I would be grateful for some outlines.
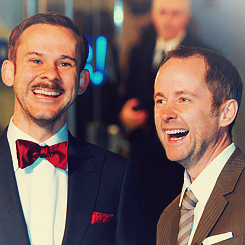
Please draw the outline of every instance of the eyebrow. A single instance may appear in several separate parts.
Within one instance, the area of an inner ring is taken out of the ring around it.
[[[159,93],[154,94],[153,98],[154,100],[157,96],[164,97],[164,96],[161,92],[157,92]]]
[[[63,55],[59,58],[60,60],[65,59],[69,59],[75,62],[76,63],[77,62],[76,58],[72,58],[72,57],[65,55]]]
[[[183,90],[175,92],[175,96],[185,95],[189,95],[195,97],[197,97],[197,95],[189,91],[185,90]],[[161,92],[157,92],[159,93],[154,94],[153,98],[154,100],[157,96],[165,98],[164,94]]]
[[[178,91],[174,94],[178,96],[183,95],[189,95],[195,97],[197,97],[197,94],[191,92],[187,90],[180,90],[182,91]]]
[[[44,54],[33,51],[29,51],[31,52],[27,52],[25,56],[27,57],[33,55],[35,55],[39,57],[44,57],[45,55]],[[60,60],[64,59],[68,59],[75,62],[76,65],[77,61],[76,58],[73,58],[67,55],[60,55],[62,56],[58,59]]]
[[[24,55],[27,57],[33,55],[39,56],[40,57],[45,56],[43,54],[33,51],[29,51],[31,52],[28,52]]]

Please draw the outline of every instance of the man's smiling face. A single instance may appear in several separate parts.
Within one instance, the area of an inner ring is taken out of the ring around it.
[[[77,58],[76,49],[77,51],[77,40],[75,34],[69,29],[64,27],[46,24],[36,24],[29,27],[21,34],[17,49],[14,79],[14,88],[16,100],[15,109],[15,119],[22,117],[28,118],[37,123],[43,124],[59,120],[66,121],[60,117],[74,101],[78,93],[79,85],[79,78],[78,69],[80,62]]]
[[[212,106],[213,97],[205,82],[205,74],[206,72],[204,58],[199,56],[192,56],[184,59],[176,58],[172,58],[165,63],[160,69],[156,78],[154,99],[155,101],[155,122],[157,131],[160,139],[166,151],[167,156],[170,160],[177,161],[183,165],[187,169],[195,165],[205,156],[206,160],[211,155],[219,133],[219,118],[217,110],[214,114]]]

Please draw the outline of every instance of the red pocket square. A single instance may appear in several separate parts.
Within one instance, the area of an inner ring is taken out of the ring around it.
[[[90,224],[103,223],[111,221],[112,217],[113,219],[113,214],[108,214],[97,212],[93,212],[90,222]]]

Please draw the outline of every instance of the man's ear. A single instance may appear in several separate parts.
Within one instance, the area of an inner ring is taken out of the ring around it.
[[[1,72],[2,80],[4,84],[10,87],[13,86],[14,81],[15,69],[15,65],[9,60],[5,60],[2,65]]]
[[[78,93],[79,95],[83,94],[86,90],[88,86],[89,82],[89,71],[85,69],[85,70],[82,71],[80,75],[79,89]]]
[[[236,100],[235,99],[232,99],[228,100],[223,103],[221,108],[222,108],[221,112],[220,121],[220,125],[223,127],[229,126],[235,119],[236,116],[238,111],[238,104]]]

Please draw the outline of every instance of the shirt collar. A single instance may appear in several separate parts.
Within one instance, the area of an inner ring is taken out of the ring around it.
[[[167,41],[164,40],[164,38],[157,38],[155,47],[155,51],[164,51],[166,53],[175,48],[179,45],[184,38],[186,34],[181,33],[174,38]]]
[[[192,184],[190,178],[190,177],[186,171],[185,170],[184,177],[184,182],[180,198],[179,206],[181,206],[182,200],[186,189],[191,189],[193,193],[204,208],[209,198],[217,180],[225,164],[236,148],[234,143],[233,143],[230,145],[225,149],[206,167],[198,176]]]
[[[19,167],[18,168],[18,163],[16,151],[16,143],[15,143],[17,139],[21,139],[31,141],[40,145],[49,145],[49,146],[66,141],[68,141],[68,137],[67,124],[64,125],[59,131],[44,142],[41,143],[39,142],[34,138],[24,132],[16,126],[14,125],[13,120],[13,116],[10,121],[9,128],[8,126],[7,136],[10,147],[13,163],[14,171],[16,171]]]

